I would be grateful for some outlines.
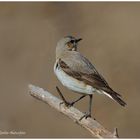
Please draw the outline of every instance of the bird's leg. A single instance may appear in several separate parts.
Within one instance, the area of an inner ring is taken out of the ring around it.
[[[78,102],[79,101],[87,95],[82,95],[81,97],[70,103],[72,107],[76,102]]]
[[[66,106],[69,106],[69,102],[67,102],[59,88],[56,86],[57,91],[62,99],[64,101],[61,103],[60,104],[64,103]]]
[[[91,117],[91,111],[92,103],[92,99],[93,95],[89,95],[90,99],[89,104],[89,108],[88,112],[84,113],[86,114],[82,116],[79,120],[80,122],[83,118],[88,119],[86,118]]]
[[[57,91],[62,99],[64,104],[67,106],[70,106],[68,107],[72,106],[77,102],[86,96],[87,95],[83,95],[79,98],[72,102],[70,102],[66,101],[66,100],[63,95],[59,88],[56,86]],[[62,104],[62,103],[61,102],[61,104]]]

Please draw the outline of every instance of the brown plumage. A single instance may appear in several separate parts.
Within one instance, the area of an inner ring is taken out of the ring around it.
[[[59,59],[59,61],[58,62],[62,70],[70,76],[71,76],[80,81],[82,81],[86,84],[91,86],[96,89],[100,91],[103,91],[110,95],[114,100],[120,104],[120,105],[125,106],[126,104],[121,98],[120,99],[121,95],[117,93],[109,87],[108,83],[105,80],[96,70],[94,67],[93,73],[86,73],[78,71],[75,71],[70,68],[63,60]],[[90,65],[90,62],[89,63]]]

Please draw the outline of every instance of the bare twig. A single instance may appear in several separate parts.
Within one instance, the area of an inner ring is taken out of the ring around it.
[[[104,138],[117,138],[118,136],[116,129],[114,133],[109,132],[107,129],[106,129],[100,124],[95,120],[91,119],[93,118],[82,119],[80,122],[79,120],[84,114],[77,109],[73,107],[66,107],[65,104],[59,104],[63,101],[54,96],[50,93],[47,91],[45,91],[41,88],[37,87],[33,85],[29,85],[29,91],[30,95],[31,95],[36,98],[48,104],[55,109],[60,112],[64,114],[70,118],[75,122],[87,130],[91,133],[93,137]]]
[[[116,128],[114,128],[114,134],[113,132],[114,136],[116,136],[118,138],[119,138],[118,129]]]

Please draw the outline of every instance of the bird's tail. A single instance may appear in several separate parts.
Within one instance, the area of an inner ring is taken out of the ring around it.
[[[121,99],[121,95],[117,93],[111,89],[112,90],[110,90],[106,92],[104,91],[103,93],[118,103],[122,106],[128,105]]]
[[[125,106],[126,104],[120,97],[114,94],[110,95],[112,96],[112,98],[122,106]]]

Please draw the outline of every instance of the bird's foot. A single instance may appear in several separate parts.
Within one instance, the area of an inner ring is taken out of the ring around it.
[[[70,107],[74,105],[74,102],[70,102],[64,101],[60,103],[60,105],[63,104],[65,104],[65,106]]]
[[[79,120],[80,122],[84,117],[86,119],[90,117],[91,119],[91,113],[90,112],[86,112]]]

